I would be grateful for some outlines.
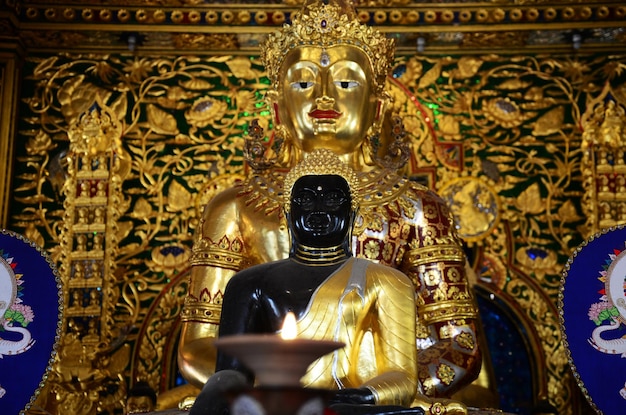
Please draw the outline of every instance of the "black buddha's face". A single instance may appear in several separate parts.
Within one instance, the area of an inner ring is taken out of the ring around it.
[[[351,199],[349,186],[343,177],[335,175],[322,175],[318,176],[304,176],[298,179],[293,186],[291,196],[291,208],[290,218],[293,235],[296,242],[306,246],[318,248],[333,247],[342,244],[351,227]]]
[[[150,397],[146,396],[132,396],[128,398],[127,405],[127,415],[145,413],[150,412],[154,410],[154,406],[152,402]]]

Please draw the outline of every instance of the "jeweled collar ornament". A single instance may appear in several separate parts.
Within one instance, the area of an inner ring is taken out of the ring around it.
[[[382,90],[394,56],[394,42],[372,27],[359,23],[355,10],[349,0],[330,0],[326,2],[319,0],[307,0],[300,12],[294,14],[291,25],[285,24],[282,29],[269,35],[261,46],[261,56],[273,86],[277,90],[283,61],[286,56],[291,50],[301,46],[314,46],[326,48],[336,45],[351,45],[363,51],[369,58],[374,74],[374,82],[378,90]]]

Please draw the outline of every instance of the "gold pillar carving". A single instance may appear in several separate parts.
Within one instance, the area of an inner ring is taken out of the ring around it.
[[[0,198],[0,228],[6,228],[8,225],[8,219],[11,194],[11,179],[12,175],[15,132],[17,116],[19,73],[20,58],[18,54],[13,52],[0,52]]]
[[[98,97],[93,108],[81,116],[69,130],[68,177],[64,185],[64,216],[60,241],[61,250],[60,271],[63,282],[66,308],[63,327],[64,331],[50,386],[57,402],[48,402],[48,407],[55,406],[58,413],[89,414],[105,411],[111,412],[122,407],[126,394],[126,382],[123,375],[130,358],[130,347],[124,343],[124,333],[114,321],[113,312],[116,299],[115,257],[117,252],[117,221],[120,215],[122,178],[120,174],[121,158],[121,125],[109,108],[105,107]]]
[[[581,164],[585,191],[582,205],[587,217],[586,226],[586,234],[587,238],[603,229],[626,223],[626,115],[624,104],[620,102],[607,84],[600,95],[590,101],[582,118],[583,138],[583,157]]]

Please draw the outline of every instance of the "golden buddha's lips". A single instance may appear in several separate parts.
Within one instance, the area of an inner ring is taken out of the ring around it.
[[[324,110],[316,109],[308,113],[309,116],[313,118],[320,119],[336,119],[338,118],[343,114],[339,112],[334,110]]]

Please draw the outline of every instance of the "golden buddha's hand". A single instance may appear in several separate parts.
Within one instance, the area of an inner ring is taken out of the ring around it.
[[[417,395],[411,407],[415,407],[423,409],[426,415],[468,415],[468,408],[461,402],[449,399],[437,398],[430,398],[423,395]]]

